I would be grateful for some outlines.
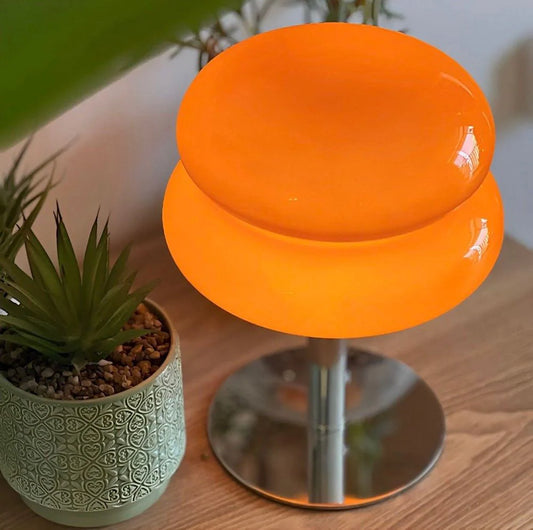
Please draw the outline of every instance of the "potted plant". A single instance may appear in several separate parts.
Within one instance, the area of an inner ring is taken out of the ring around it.
[[[98,526],[115,523],[137,515],[150,506],[161,496],[182,458],[185,446],[183,399],[178,339],[167,316],[156,304],[144,299],[153,285],[144,286],[132,291],[135,274],[127,270],[129,247],[124,249],[111,267],[109,256],[109,236],[107,222],[98,236],[98,215],[94,221],[86,246],[82,266],[78,264],[65,224],[57,207],[55,214],[56,229],[57,269],[33,232],[29,229],[23,237],[30,270],[28,274],[6,257],[0,255],[0,269],[6,271],[2,289],[9,295],[0,300],[0,423],[0,469],[4,477],[33,511],[52,521],[73,526]]]

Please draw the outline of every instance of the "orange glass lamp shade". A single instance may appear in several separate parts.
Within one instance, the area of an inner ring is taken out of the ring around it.
[[[494,124],[488,103],[476,83],[462,67],[440,51],[412,37],[379,28],[351,24],[327,23],[289,27],[255,36],[223,52],[199,73],[184,97],[177,121],[178,146],[182,159],[171,176],[164,199],[163,220],[167,243],[173,258],[188,280],[211,301],[241,318],[271,329],[310,337],[331,338],[371,336],[408,328],[443,314],[470,295],[488,275],[498,256],[503,236],[503,217],[500,195],[489,168],[494,148]]]

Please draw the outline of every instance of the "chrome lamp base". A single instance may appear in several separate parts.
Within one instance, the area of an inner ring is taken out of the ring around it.
[[[403,363],[348,346],[345,340],[309,339],[309,347],[279,352],[253,361],[228,377],[218,390],[210,407],[208,422],[208,435],[214,453],[225,468],[235,479],[256,492],[276,501],[300,507],[320,509],[347,509],[373,504],[402,492],[423,478],[435,464],[442,451],[445,428],[444,416],[440,403],[428,385]]]

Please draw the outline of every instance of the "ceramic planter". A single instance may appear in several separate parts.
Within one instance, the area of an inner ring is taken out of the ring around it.
[[[167,326],[171,334],[171,347],[165,362],[155,374],[137,386],[114,396],[83,401],[58,401],[35,396],[17,388],[0,375],[0,470],[7,481],[33,511],[52,521],[72,526],[100,526],[119,522],[139,514],[156,502],[165,490],[171,477],[180,464],[185,448],[185,432],[180,354],[177,336],[164,312],[151,301],[148,305]]]

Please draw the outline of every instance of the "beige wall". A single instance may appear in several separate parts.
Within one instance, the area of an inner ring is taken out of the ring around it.
[[[74,138],[76,142],[59,158],[55,174],[63,179],[52,192],[36,226],[36,231],[49,248],[53,248],[54,235],[52,210],[57,199],[78,248],[85,238],[99,206],[104,217],[111,212],[111,242],[119,242],[160,229],[160,212],[165,183],[178,158],[174,132],[175,116],[182,95],[195,73],[194,58],[190,54],[171,61],[166,53],[146,63],[62,115],[37,132],[26,158],[26,167],[30,167]],[[0,154],[0,172],[5,173],[19,147],[20,143]]]
[[[175,144],[175,115],[182,95],[195,73],[195,57],[190,53],[171,60],[167,53],[146,63],[53,121],[37,133],[26,163],[35,163],[76,136],[78,140],[61,159],[58,165],[58,174],[64,178],[51,196],[36,229],[49,248],[53,248],[53,221],[51,213],[54,202],[58,198],[78,249],[100,204],[104,215],[111,211],[111,235],[115,244],[140,234],[145,235],[160,230],[160,207],[166,181],[178,157]],[[408,27],[409,33],[435,45],[462,63],[473,75],[488,95],[498,120],[498,142],[493,168],[502,189],[507,212],[507,229],[513,235],[533,247],[533,189],[530,157],[533,144],[533,86],[526,85],[533,82],[533,51],[528,55],[527,38],[533,38],[533,1],[515,0],[512,5],[498,0],[438,1],[390,0],[391,7],[405,15],[405,20],[393,24],[394,28]],[[301,20],[298,10],[284,10],[276,14],[270,25],[295,23]],[[0,174],[5,171],[19,146],[15,146],[0,154]]]

